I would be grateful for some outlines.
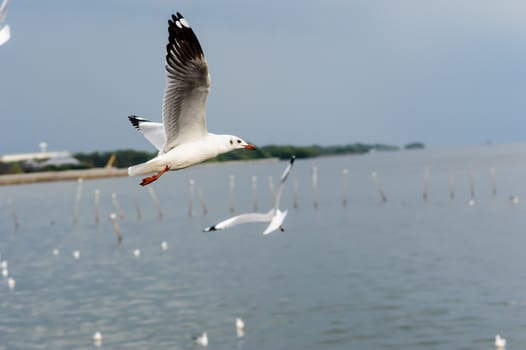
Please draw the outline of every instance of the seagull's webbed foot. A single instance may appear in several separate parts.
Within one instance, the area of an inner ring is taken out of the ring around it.
[[[166,165],[161,171],[156,174],[149,177],[144,178],[140,184],[141,186],[145,186],[155,181],[166,172],[170,169],[168,165]]]

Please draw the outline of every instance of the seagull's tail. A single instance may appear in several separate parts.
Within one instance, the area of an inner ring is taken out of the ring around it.
[[[142,163],[128,168],[128,175],[131,176],[144,175],[152,173],[159,171],[159,165],[149,161],[149,162]]]

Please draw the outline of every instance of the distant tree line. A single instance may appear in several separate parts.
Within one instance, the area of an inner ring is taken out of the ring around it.
[[[308,158],[333,155],[354,154],[361,154],[373,151],[385,151],[398,150],[400,147],[381,144],[372,144],[356,143],[347,145],[325,146],[316,145],[306,146],[280,145],[269,145],[260,147],[256,150],[237,150],[223,154],[207,162],[222,161],[247,160],[269,158],[287,159],[293,154],[298,158]],[[24,163],[0,163],[0,174],[31,172],[32,171],[55,171],[71,169],[88,168],[98,168],[105,167],[112,156],[115,155],[115,160],[112,166],[119,168],[125,168],[135,164],[145,162],[156,156],[156,152],[139,151],[130,149],[123,150],[85,153],[77,153],[73,155],[81,164],[73,165],[50,166],[45,168],[31,169],[24,165]]]

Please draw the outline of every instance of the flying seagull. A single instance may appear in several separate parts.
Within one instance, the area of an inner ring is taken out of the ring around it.
[[[142,180],[141,185],[144,186],[156,180],[167,171],[185,168],[235,149],[257,149],[253,145],[236,136],[215,134],[207,132],[205,111],[207,99],[210,87],[210,77],[206,60],[199,42],[188,22],[181,14],[177,12],[168,22],[168,30],[169,34],[166,58],[166,83],[163,102],[162,115],[162,123],[152,122],[146,119],[135,116],[128,117],[133,126],[139,130],[159,151],[156,157],[144,163],[129,167],[128,172],[130,176],[154,174]]]
[[[4,0],[0,5],[0,46],[6,43],[10,38],[10,29],[9,25],[6,24],[2,25],[2,22],[4,22],[7,12],[8,4],[9,0]]]
[[[288,210],[282,211],[279,208],[279,203],[284,184],[292,168],[295,158],[294,154],[290,160],[288,165],[282,174],[279,187],[274,198],[274,206],[268,213],[247,213],[238,215],[225,220],[204,229],[204,232],[222,230],[235,225],[254,222],[270,222],[263,234],[266,235],[278,229],[284,231],[282,224],[287,214]]]

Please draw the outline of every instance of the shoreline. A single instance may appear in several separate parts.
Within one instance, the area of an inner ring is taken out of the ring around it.
[[[12,174],[0,175],[0,186],[18,185],[38,183],[64,181],[75,181],[81,178],[84,180],[114,177],[123,177],[128,176],[128,168],[92,168],[90,169],[81,169],[58,171],[36,172],[30,173]],[[277,158],[263,158],[265,159],[245,160],[240,160],[217,162],[202,163],[195,166],[207,166],[230,165],[245,162],[257,163],[262,162],[276,162],[280,160]]]
[[[84,180],[89,179],[94,179],[112,177],[127,176],[128,174],[127,169],[107,168],[94,168],[90,169],[82,169],[58,171],[40,172],[17,174],[0,175],[0,186],[17,185],[46,182],[67,181],[72,181],[81,178]]]

